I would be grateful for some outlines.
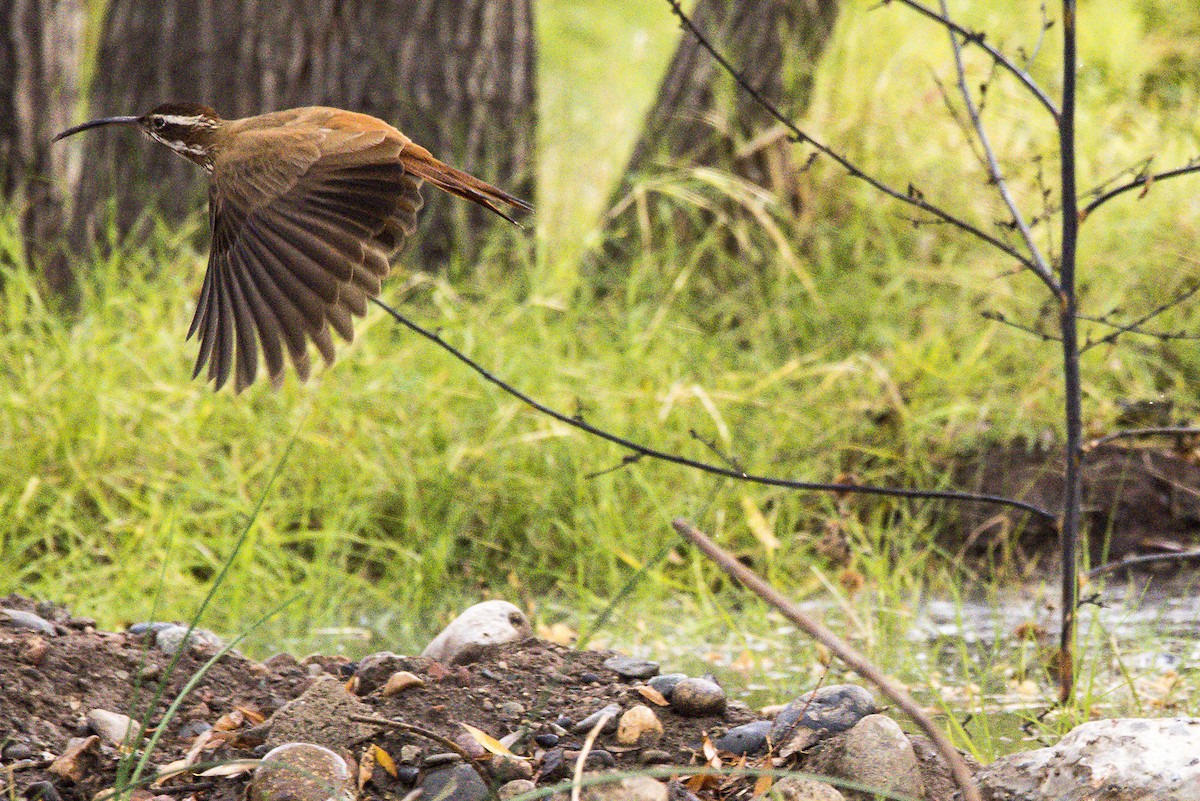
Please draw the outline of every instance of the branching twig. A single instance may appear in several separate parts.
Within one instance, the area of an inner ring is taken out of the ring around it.
[[[1030,268],[1054,294],[1058,292],[1058,286],[1049,266],[1033,238],[1032,233],[1009,189],[983,124],[979,110],[968,87],[958,34],[952,30],[948,32],[951,43],[959,88],[971,122],[986,158],[988,172],[1011,216],[1014,224],[1021,236],[1029,253]],[[949,18],[945,0],[939,0],[943,18]]]
[[[1185,166],[1174,169],[1152,174],[1143,173],[1131,180],[1114,188],[1104,192],[1085,205],[1078,214],[1081,223],[1098,207],[1118,196],[1142,186],[1147,192],[1153,183],[1176,177],[1200,172],[1200,157],[1189,160]]]
[[[851,646],[820,623],[810,617],[773,587],[721,548],[688,521],[676,518],[672,525],[679,534],[692,542],[725,572],[779,611],[792,622],[828,649],[844,663],[876,686],[901,709],[909,715],[932,741],[947,763],[966,800],[980,801],[980,795],[971,773],[961,756],[950,741],[906,690]]]
[[[987,53],[994,62],[1014,76],[1039,102],[1051,115],[1058,117],[1059,111],[1051,99],[1025,70],[995,48],[986,43],[984,33],[970,31],[951,19],[945,14],[923,5],[915,0],[895,0],[903,5],[940,24],[949,31],[962,37],[968,43],[976,46]],[[1043,23],[1043,33],[1048,24]],[[893,0],[884,0],[885,4]]]
[[[1120,439],[1131,438],[1146,438],[1160,436],[1174,436],[1178,437],[1200,435],[1200,428],[1183,426],[1159,426],[1124,430],[1108,434],[1091,440],[1084,445],[1084,453],[1093,451],[1104,445]]]
[[[1098,345],[1115,342],[1118,337],[1126,333],[1148,336],[1156,336],[1161,339],[1184,339],[1192,336],[1182,333],[1173,335],[1160,333],[1148,332],[1141,329],[1142,325],[1194,296],[1200,289],[1200,281],[1182,292],[1171,300],[1163,303],[1126,324],[1115,324],[1102,318],[1098,319],[1079,315],[1080,318],[1106,325],[1112,326],[1115,330],[1104,336],[1094,341],[1089,341],[1081,347],[1080,352],[1085,352]]]
[[[1114,571],[1135,566],[1167,561],[1200,561],[1200,550],[1191,550],[1168,553],[1153,554],[1127,557],[1123,559],[1101,565],[1086,572],[1087,578],[1092,579]]]
[[[374,303],[386,311],[397,322],[437,345],[488,381],[532,408],[562,423],[600,438],[643,456],[687,467],[711,474],[762,485],[807,491],[858,493],[915,499],[935,499],[986,503],[1012,507],[1049,520],[1055,519],[1052,513],[1031,503],[1006,497],[944,490],[925,490],[842,483],[808,482],[758,475],[727,468],[654,449],[613,434],[575,417],[569,416],[549,407],[517,389],[489,371],[442,338],[438,333],[422,327],[382,301],[373,298]]]
[[[723,56],[684,12],[679,0],[667,0],[674,13],[703,49],[709,53],[736,82],[745,91],[773,117],[788,128],[794,141],[811,145],[816,150],[832,159],[845,169],[850,176],[862,180],[883,194],[913,206],[991,245],[1029,268],[1034,269],[1032,261],[1007,243],[937,205],[927,202],[919,192],[904,192],[865,172],[843,155],[805,133],[773,103],[760,92]]]
[[[1049,333],[1029,325],[1010,320],[1003,313],[985,310],[979,314],[985,319],[1000,323],[1036,337],[1044,341],[1061,341],[1061,337],[1057,335]]]
[[[485,787],[490,787],[492,783],[491,779],[477,761],[460,745],[453,740],[428,729],[400,721],[392,720],[381,716],[350,714],[346,717],[351,721],[372,724],[392,728],[422,737],[437,743],[453,751],[475,770],[482,780]]]

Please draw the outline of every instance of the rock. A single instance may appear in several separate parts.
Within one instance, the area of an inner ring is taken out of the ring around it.
[[[36,666],[42,664],[49,650],[49,643],[45,638],[39,635],[32,635],[24,644],[17,657],[24,663]]]
[[[534,739],[537,745],[543,748],[553,748],[559,744],[560,739],[560,735],[550,732],[544,732],[536,735]]]
[[[384,697],[389,697],[397,694],[411,687],[419,687],[424,686],[425,681],[409,671],[397,671],[389,677],[380,691],[380,695]]]
[[[155,634],[155,646],[161,651],[169,655],[174,655],[183,644],[186,637],[190,647],[197,647],[218,650],[225,646],[220,637],[211,631],[204,629],[193,629],[189,635],[187,626],[172,624],[157,630]]]
[[[37,752],[30,744],[23,742],[8,742],[0,751],[0,757],[5,761],[14,762],[32,758],[36,756]]]
[[[134,623],[128,626],[127,631],[132,634],[139,635],[147,633],[156,633],[162,629],[175,627],[180,624],[169,622],[161,622],[140,622]]]
[[[247,801],[350,801],[355,798],[355,784],[351,770],[344,759],[328,748],[308,743],[287,743],[274,748],[264,755],[261,762],[255,770],[247,790]]]
[[[50,637],[56,636],[57,631],[54,625],[37,614],[19,609],[0,607],[0,621],[5,621],[18,628],[24,628],[33,630]]]
[[[780,756],[787,757],[794,753],[805,750],[821,740],[854,727],[861,719],[877,711],[873,697],[866,689],[855,685],[844,684],[828,686],[802,695],[790,703],[778,714],[768,734],[771,744]]]
[[[763,720],[749,723],[730,729],[724,734],[714,739],[713,744],[718,750],[741,756],[755,754],[759,752],[765,748],[768,734],[773,724],[772,721]]]
[[[482,801],[489,797],[489,789],[472,766],[460,762],[453,765],[426,772],[419,781],[418,786],[422,791],[421,799],[437,799],[441,801]]]
[[[1198,801],[1200,793],[1200,718],[1172,718],[1168,719],[1115,719],[1088,722],[1076,727],[1054,746],[1002,757],[981,771],[978,778],[987,796],[995,801],[1009,801],[1013,799],[1079,801],[1131,801],[1143,799],[1158,801]]]
[[[623,678],[630,680],[640,680],[649,679],[659,674],[659,664],[649,660],[636,658],[622,655],[618,655],[605,660],[603,666],[615,672]]]
[[[659,749],[644,749],[639,756],[639,763],[647,765],[667,764],[673,762],[673,757],[669,752]]]
[[[765,796],[755,796],[755,799],[768,799],[782,801],[845,801],[845,796],[831,785],[813,779],[796,776],[786,776],[777,780]]]
[[[651,687],[660,693],[669,700],[675,687],[684,679],[688,678],[687,674],[679,673],[673,673],[669,674],[664,674],[653,677],[646,683]]]
[[[63,753],[53,761],[48,770],[51,774],[78,784],[84,776],[92,772],[98,758],[100,738],[96,735],[92,735],[85,738],[72,738]]]
[[[506,601],[494,600],[472,605],[454,620],[426,646],[421,655],[447,665],[467,664],[477,660],[490,649],[500,644],[523,641],[532,637],[532,629],[525,615],[514,605]]]
[[[618,724],[618,717],[621,712],[621,707],[614,703],[608,705],[571,726],[571,731],[577,734],[587,734],[595,727],[602,717],[608,717],[601,730],[604,733],[611,733],[617,730]]]
[[[270,719],[271,730],[266,742],[272,747],[286,743],[302,742],[315,744],[337,749],[348,749],[353,745],[383,731],[385,727],[351,720],[351,715],[374,716],[374,710],[346,691],[338,679],[331,677],[316,679],[303,694],[279,708]]]
[[[669,797],[667,785],[648,776],[630,776],[618,780],[592,784],[583,788],[580,798],[586,801],[668,801]]]
[[[697,678],[685,678],[677,683],[670,696],[670,707],[680,714],[693,717],[718,715],[724,712],[726,705],[726,696],[722,688],[714,682],[707,679]]]
[[[656,744],[663,737],[663,727],[656,714],[647,706],[639,704],[632,707],[620,716],[617,729],[617,740],[621,745],[636,746],[644,746]]]
[[[131,747],[135,746],[140,738],[141,732],[141,725],[126,715],[102,709],[94,709],[87,712],[86,719],[91,730],[109,744],[115,746],[127,745]]]
[[[500,801],[507,801],[518,796],[535,791],[538,788],[534,782],[526,779],[517,779],[506,783],[499,788],[497,792]]]
[[[497,707],[497,711],[499,716],[502,720],[511,721],[519,720],[526,712],[525,706],[517,701],[510,700],[500,703]]]
[[[520,779],[531,779],[533,775],[533,768],[528,759],[506,757],[494,754],[489,762],[489,771],[497,782],[505,783]]]
[[[925,790],[917,758],[911,743],[898,724],[886,715],[874,714],[865,717],[845,734],[841,742],[840,751],[833,760],[834,775],[868,787],[910,798],[924,798]]]

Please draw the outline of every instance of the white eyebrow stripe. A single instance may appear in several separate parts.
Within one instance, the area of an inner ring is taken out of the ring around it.
[[[166,124],[186,126],[202,125],[212,127],[212,123],[208,118],[199,115],[193,116],[187,116],[167,114],[158,115]]]

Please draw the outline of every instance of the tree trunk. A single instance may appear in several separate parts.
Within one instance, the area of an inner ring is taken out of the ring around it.
[[[770,191],[799,209],[796,170],[787,131],[754,99],[741,89],[686,28],[631,157],[617,197],[618,202],[641,180],[656,174],[701,166],[725,171]],[[837,15],[837,0],[700,0],[690,17],[717,50],[766,98],[790,118],[798,117],[808,103],[815,67],[831,33]],[[628,210],[614,218],[611,233],[616,245],[635,230],[635,210],[626,203]]]
[[[331,105],[375,115],[392,123],[444,160],[518,194],[532,192],[535,97],[534,37],[531,0],[422,0],[345,2],[337,0],[164,0],[149,6],[142,0],[112,0],[92,96],[95,115],[142,113],[162,101],[183,100],[207,103],[229,118],[304,105]],[[152,207],[174,222],[202,203],[204,178],[191,164],[126,132],[90,133],[85,146],[89,171],[80,190],[83,230],[95,232],[107,198],[115,197],[118,228],[129,231],[143,211]],[[423,216],[419,261],[444,260],[450,251],[470,254],[491,219],[481,214],[469,214],[426,191],[428,206]]]
[[[70,167],[65,150],[49,146],[53,134],[69,125],[78,96],[78,77],[85,17],[82,0],[0,0],[0,185],[4,196],[20,212],[22,233],[30,263],[41,265],[47,285],[56,292],[66,292],[72,284],[71,264],[59,246],[65,215],[62,191]]]

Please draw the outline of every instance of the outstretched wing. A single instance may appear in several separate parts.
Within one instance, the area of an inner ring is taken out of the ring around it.
[[[208,364],[208,377],[219,390],[234,372],[236,392],[255,381],[260,347],[271,383],[277,387],[283,380],[285,349],[302,381],[311,371],[307,342],[310,338],[328,364],[335,358],[330,326],[347,342],[353,339],[352,315],[365,315],[367,301],[378,294],[389,269],[388,257],[416,228],[416,212],[421,208],[420,179],[407,172],[397,156],[408,141],[385,130],[344,130],[336,127],[308,126],[303,134],[291,126],[241,131],[235,154],[219,154],[214,164],[210,194],[211,253],[189,336],[200,335],[194,377]]]

